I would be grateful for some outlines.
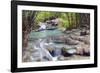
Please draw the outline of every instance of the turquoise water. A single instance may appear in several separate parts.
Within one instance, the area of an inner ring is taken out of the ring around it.
[[[32,31],[29,36],[30,36],[31,39],[34,38],[38,39],[43,38],[50,36],[57,36],[65,34],[61,31],[57,29],[53,30],[48,30],[36,31]]]
[[[49,42],[47,42],[48,40],[45,40],[48,38],[46,37],[53,36],[61,36],[59,35],[63,36],[65,34],[63,32],[57,29],[53,29],[55,30],[48,30],[36,31],[32,31],[29,36],[30,36],[31,39],[36,39],[35,41],[33,40],[31,41],[33,42],[29,42],[33,44],[32,47],[33,45],[35,49],[36,48],[40,50],[43,56],[46,56],[49,60],[50,58],[50,60],[54,58],[52,57],[57,57],[61,55],[62,55],[62,49],[63,47],[67,49],[68,51],[68,53],[72,54],[77,51],[75,50],[77,49],[71,48],[74,46],[70,46],[64,43],[55,43],[54,40],[50,39],[49,39]],[[46,49],[48,48],[52,48],[53,50],[53,52],[50,52]],[[69,49],[70,48],[72,49]]]

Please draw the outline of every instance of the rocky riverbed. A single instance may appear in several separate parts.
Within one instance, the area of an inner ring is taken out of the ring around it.
[[[32,62],[36,61],[34,62],[42,61],[46,61],[61,60],[59,61],[68,60],[76,60],[89,59],[90,55],[90,32],[89,30],[73,29],[71,30],[70,30],[62,32],[64,34],[58,35],[57,35],[53,33],[53,36],[50,36],[50,35],[41,39],[34,39],[30,38],[28,42],[28,46],[25,48],[23,48],[22,57],[23,62]],[[51,31],[54,32],[54,31],[55,30]]]

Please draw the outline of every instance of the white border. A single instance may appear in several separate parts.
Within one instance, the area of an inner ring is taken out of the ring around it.
[[[94,61],[94,11],[93,9],[81,9],[69,8],[65,8],[51,7],[44,7],[40,6],[42,7],[38,6],[27,6],[19,5],[17,11],[18,9],[18,15],[17,13],[18,18],[17,16],[18,20],[17,18],[18,22],[18,26],[17,30],[18,36],[17,34],[18,38],[17,36],[18,40],[18,44],[17,42],[18,46],[17,57],[18,62],[17,60],[18,64],[17,62],[18,65],[18,68],[33,67],[47,66],[51,66],[64,65],[71,65],[86,64],[91,64],[92,63],[93,65]],[[90,48],[91,48],[90,53],[90,59],[86,60],[76,60],[62,61],[55,61],[41,62],[34,62],[22,63],[22,10],[36,10],[34,11],[38,10],[37,11],[43,10],[41,11],[50,11],[65,12],[73,12],[86,13],[90,13],[90,32],[93,32],[93,33],[90,34],[90,41],[91,39],[90,45],[91,43]]]

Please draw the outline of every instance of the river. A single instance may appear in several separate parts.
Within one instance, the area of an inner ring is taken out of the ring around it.
[[[57,36],[65,34],[61,31],[62,30],[56,29],[52,30],[47,30],[35,31],[31,31],[30,36],[29,34],[30,38],[31,39],[37,39],[46,38],[50,36]]]
[[[66,35],[65,34],[65,33],[58,29],[54,29],[52,30],[47,30],[35,31],[31,31],[30,35],[29,36],[29,44],[32,44],[33,48],[38,50],[40,56],[39,56],[41,60],[42,61],[47,60],[52,61],[53,60],[57,60],[57,57],[61,56],[61,49],[64,47],[69,47],[71,46],[64,44],[66,43],[61,42],[59,43],[55,43],[53,39],[51,38],[53,37],[57,37]],[[76,51],[74,48],[71,52],[71,50],[68,51],[71,53],[76,52]],[[54,52],[49,52],[48,49],[50,50],[54,50]]]

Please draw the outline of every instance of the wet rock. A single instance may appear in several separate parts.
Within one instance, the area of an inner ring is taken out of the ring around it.
[[[61,48],[55,48],[57,47],[53,48],[49,48],[47,49],[53,57],[61,55]]]
[[[66,57],[68,57],[74,55],[76,52],[76,48],[74,47],[70,48],[62,48],[62,55]]]
[[[47,48],[47,49],[54,58],[55,55],[55,49],[53,48]]]

